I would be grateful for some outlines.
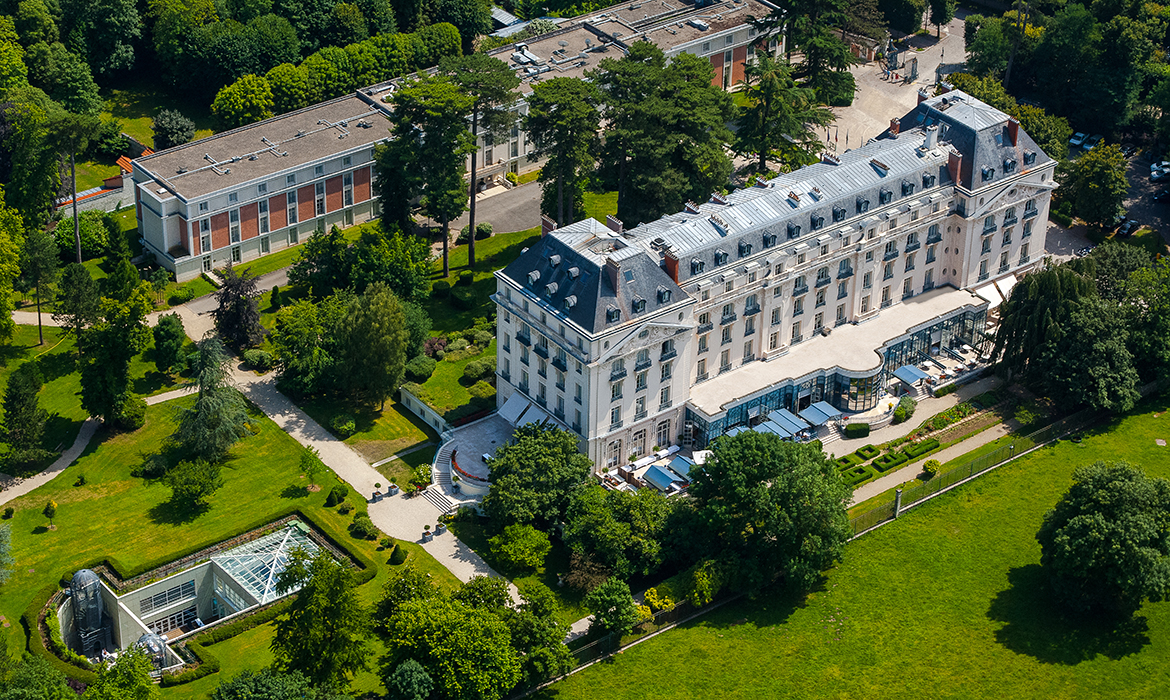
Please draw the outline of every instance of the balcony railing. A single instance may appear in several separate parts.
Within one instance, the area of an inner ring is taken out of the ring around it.
[[[929,251],[925,261],[926,264],[930,264],[935,262],[936,258],[933,254],[933,249]]]
[[[566,359],[561,357],[555,357],[551,362],[552,366],[562,371],[563,372],[567,371],[567,366]]]
[[[580,423],[573,423],[572,427],[573,431],[579,434],[581,434],[581,428]]]
[[[521,392],[527,394],[531,393],[530,392],[530,386],[527,384],[522,384],[518,387]]]
[[[530,365],[530,362],[528,358],[522,355],[520,359],[520,362],[526,366]]]
[[[815,285],[818,288],[822,287],[828,284],[832,281],[831,277],[825,276],[827,277],[821,277],[816,280]]]
[[[799,309],[794,309],[793,313],[793,317],[803,315],[804,311],[803,308],[797,308]]]
[[[565,417],[564,411],[560,409],[554,409],[553,414],[556,418],[563,421]]]
[[[736,321],[738,317],[736,313],[730,313],[732,314],[721,316],[721,325],[725,325]]]
[[[914,293],[911,289],[911,291],[904,291],[902,295],[902,300],[908,299],[914,296]]]
[[[1031,209],[1025,209],[1023,216],[1026,219],[1037,216],[1038,214],[1038,208],[1033,208]]]
[[[635,370],[640,371],[644,370],[648,368],[652,365],[652,360],[648,358],[642,360],[638,360],[635,365]]]
[[[538,355],[546,359],[550,357],[549,349],[547,345],[543,346],[538,344],[533,348],[533,352]]]
[[[624,394],[620,392],[616,394],[611,394],[611,402],[614,401],[618,401],[622,399]]]
[[[809,289],[810,288],[806,285],[795,286],[793,292],[793,296],[797,296],[808,293]]]
[[[531,346],[531,339],[529,335],[525,334],[518,333],[516,336],[516,340],[522,344],[526,346]]]
[[[547,398],[543,396],[536,396],[536,403],[543,407],[547,405]]]
[[[709,377],[709,373],[705,372],[704,372],[697,375],[696,380],[697,381],[699,382],[707,380]]]
[[[743,359],[743,364],[747,364],[756,360],[757,359],[755,354],[751,354],[749,355],[745,355]]]
[[[1015,215],[1009,218],[1005,218],[1002,224],[1002,227],[1008,227],[1014,225],[1018,223],[1018,219]]]
[[[912,263],[908,262],[905,267],[905,272],[909,272],[915,269],[915,265]]]
[[[887,251],[884,255],[884,261],[889,261],[895,259],[899,256],[899,252],[896,248],[895,250]]]
[[[1010,268],[1010,264],[1004,264],[1000,265],[998,272],[1001,273],[1006,273]]]
[[[931,244],[941,242],[942,238],[941,230],[940,232],[934,232],[928,233],[926,243]]]
[[[923,291],[929,291],[935,288],[935,283],[932,281],[924,282]]]
[[[1020,266],[1021,265],[1026,264],[1030,261],[1030,256],[1025,255],[1021,255],[1019,261]]]
[[[728,364],[726,365],[722,365],[719,370],[720,375],[721,374],[731,370],[731,366],[732,365]]]
[[[579,396],[575,396],[574,399],[575,403],[579,404],[583,404],[582,398]]]
[[[621,379],[627,376],[627,371],[624,367],[619,369],[613,369],[611,372],[610,381],[616,381]]]
[[[906,244],[904,251],[908,253],[919,249],[922,245],[916,241],[915,242]]]
[[[510,381],[510,373],[506,371],[501,371],[500,373],[499,371],[499,376],[505,381]]]
[[[881,302],[880,307],[883,308],[889,307],[892,303],[892,299],[886,299]]]
[[[801,334],[792,337],[791,342],[792,345],[798,344],[804,340],[804,336]]]
[[[883,273],[883,281],[891,279],[895,276],[892,270],[888,270]]]
[[[853,268],[849,268],[838,272],[837,279],[839,280],[843,280],[851,277],[855,274]]]
[[[849,319],[845,318],[840,318],[835,321],[834,327],[838,327],[847,323]]]
[[[984,235],[992,233],[996,230],[996,226],[994,222],[989,223],[991,224],[985,224],[983,228],[983,233]]]
[[[538,369],[537,374],[541,377],[547,378],[547,371],[543,369]]]
[[[713,323],[709,322],[698,326],[697,331],[698,334],[701,334],[709,332],[713,329]]]
[[[662,353],[660,357],[660,361],[666,361],[677,357],[677,350],[673,348],[669,350]]]
[[[978,281],[984,281],[988,279],[989,277],[989,273],[987,272],[982,272],[984,273],[980,273],[978,277]]]
[[[762,311],[762,308],[758,306],[750,307],[745,309],[744,314],[745,317],[753,315],[758,314]]]
[[[565,383],[562,381],[556,381],[555,385],[557,389],[563,391],[565,388]]]
[[[634,416],[634,420],[637,421],[641,420],[647,417],[648,413],[644,408],[643,410],[637,411]]]
[[[660,403],[659,407],[659,411],[663,411],[669,409],[673,405],[673,401],[669,401],[662,403]]]
[[[622,420],[620,420],[615,422],[611,423],[610,427],[610,431],[619,430],[624,424]]]

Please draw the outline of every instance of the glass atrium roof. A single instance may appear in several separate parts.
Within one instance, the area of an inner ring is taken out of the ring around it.
[[[267,535],[211,558],[217,564],[250,593],[261,604],[266,604],[296,590],[287,591],[283,594],[277,590],[277,580],[286,566],[293,551],[302,549],[312,556],[319,548],[309,537],[307,528],[303,523],[294,522],[285,528]]]

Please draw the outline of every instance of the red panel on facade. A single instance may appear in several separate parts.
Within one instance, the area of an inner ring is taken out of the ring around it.
[[[134,190],[136,209],[136,217],[140,222],[142,218],[141,212],[140,191],[137,185]]]
[[[744,69],[748,51],[748,46],[742,46],[733,49],[733,59],[731,81],[733,86],[739,83],[744,79]]]
[[[313,185],[298,188],[297,193],[298,218],[301,223],[310,222],[315,216],[315,204],[314,200],[315,194],[315,189]]]
[[[269,208],[270,230],[275,231],[287,226],[287,199],[286,195],[278,195],[269,199]]]
[[[190,247],[188,243],[188,222],[180,216],[179,221],[179,226],[177,246],[182,248],[183,250],[190,251]]]
[[[355,170],[353,174],[354,190],[354,202],[363,202],[371,199],[371,179],[369,166]]]
[[[229,214],[225,212],[211,216],[211,236],[213,249],[219,249],[228,246],[230,242],[229,219]]]
[[[712,79],[712,85],[718,88],[722,89],[723,86],[722,81],[724,61],[723,53],[718,53],[709,57],[714,70],[714,75]]]
[[[325,187],[326,212],[332,212],[339,210],[343,207],[342,184],[342,176],[337,176],[326,181]]]
[[[253,203],[240,208],[241,232],[242,239],[249,239],[255,237],[259,234],[258,204]]]

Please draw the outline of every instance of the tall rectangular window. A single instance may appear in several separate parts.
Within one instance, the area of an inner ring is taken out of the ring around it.
[[[234,209],[229,212],[230,228],[230,239],[232,243],[240,243],[240,224],[239,209]]]
[[[353,205],[353,179],[351,173],[347,173],[343,177],[344,206],[348,207]]]
[[[211,250],[212,246],[210,232],[210,224],[209,219],[203,219],[199,221],[200,231],[200,251],[205,253]]]
[[[315,207],[316,215],[320,216],[325,214],[325,186],[323,182],[319,182],[315,184]]]
[[[296,189],[288,192],[286,196],[287,200],[287,220],[290,225],[298,222],[297,215],[297,198]]]
[[[258,202],[259,218],[259,233],[264,234],[269,233],[269,205],[267,200],[262,200]]]

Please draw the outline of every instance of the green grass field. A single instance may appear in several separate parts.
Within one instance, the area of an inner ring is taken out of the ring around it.
[[[418,397],[450,421],[477,409],[464,409],[474,402],[469,390],[470,385],[463,377],[464,368],[473,361],[496,358],[496,344],[494,340],[485,350],[478,355],[455,361],[442,360],[437,363],[434,372],[417,393]],[[493,401],[487,402],[494,406]]]
[[[213,125],[208,103],[198,99],[179,99],[156,88],[147,86],[145,79],[141,85],[112,90],[107,94],[102,116],[115,118],[122,123],[124,132],[145,145],[153,148],[153,136],[152,121],[154,116],[163,109],[177,110],[196,123],[195,140],[212,135]]]
[[[925,698],[1164,698],[1170,689],[1170,602],[1146,604],[1130,624],[1117,626],[1069,622],[1048,598],[1039,569],[1039,548],[1034,536],[1045,513],[1070,485],[1073,468],[1100,459],[1125,459],[1158,476],[1170,477],[1170,456],[1154,439],[1170,439],[1170,398],[1164,395],[1143,403],[1133,414],[1086,432],[1082,444],[1061,441],[913,509],[898,520],[847,545],[843,564],[828,573],[820,589],[806,596],[774,590],[730,604],[691,623],[650,640],[551,687],[540,696],[562,700],[585,698],[863,698],[902,696]]]
[[[449,297],[430,297],[423,304],[432,320],[433,331],[439,335],[471,328],[476,318],[493,316],[495,307],[489,296],[497,290],[493,272],[504,267],[519,256],[522,250],[535,244],[541,232],[538,227],[519,232],[494,235],[490,238],[476,242],[477,257],[472,287],[477,301],[471,309],[457,309]],[[450,277],[446,280],[454,286],[460,273],[468,269],[468,245],[452,246],[449,252]],[[442,264],[441,259],[434,262],[432,280],[442,279]]]
[[[299,406],[316,421],[326,428],[330,428],[334,417],[339,414],[348,414],[353,416],[357,431],[343,440],[371,462],[378,461],[423,442],[437,440],[437,434],[419,418],[403,407],[395,400],[388,400],[383,410],[369,409],[356,411],[351,407],[331,398],[312,398],[298,402]]]
[[[584,216],[578,218],[593,218],[604,224],[608,215],[616,215],[617,209],[618,193],[615,191],[598,193],[587,191],[584,196]]]

